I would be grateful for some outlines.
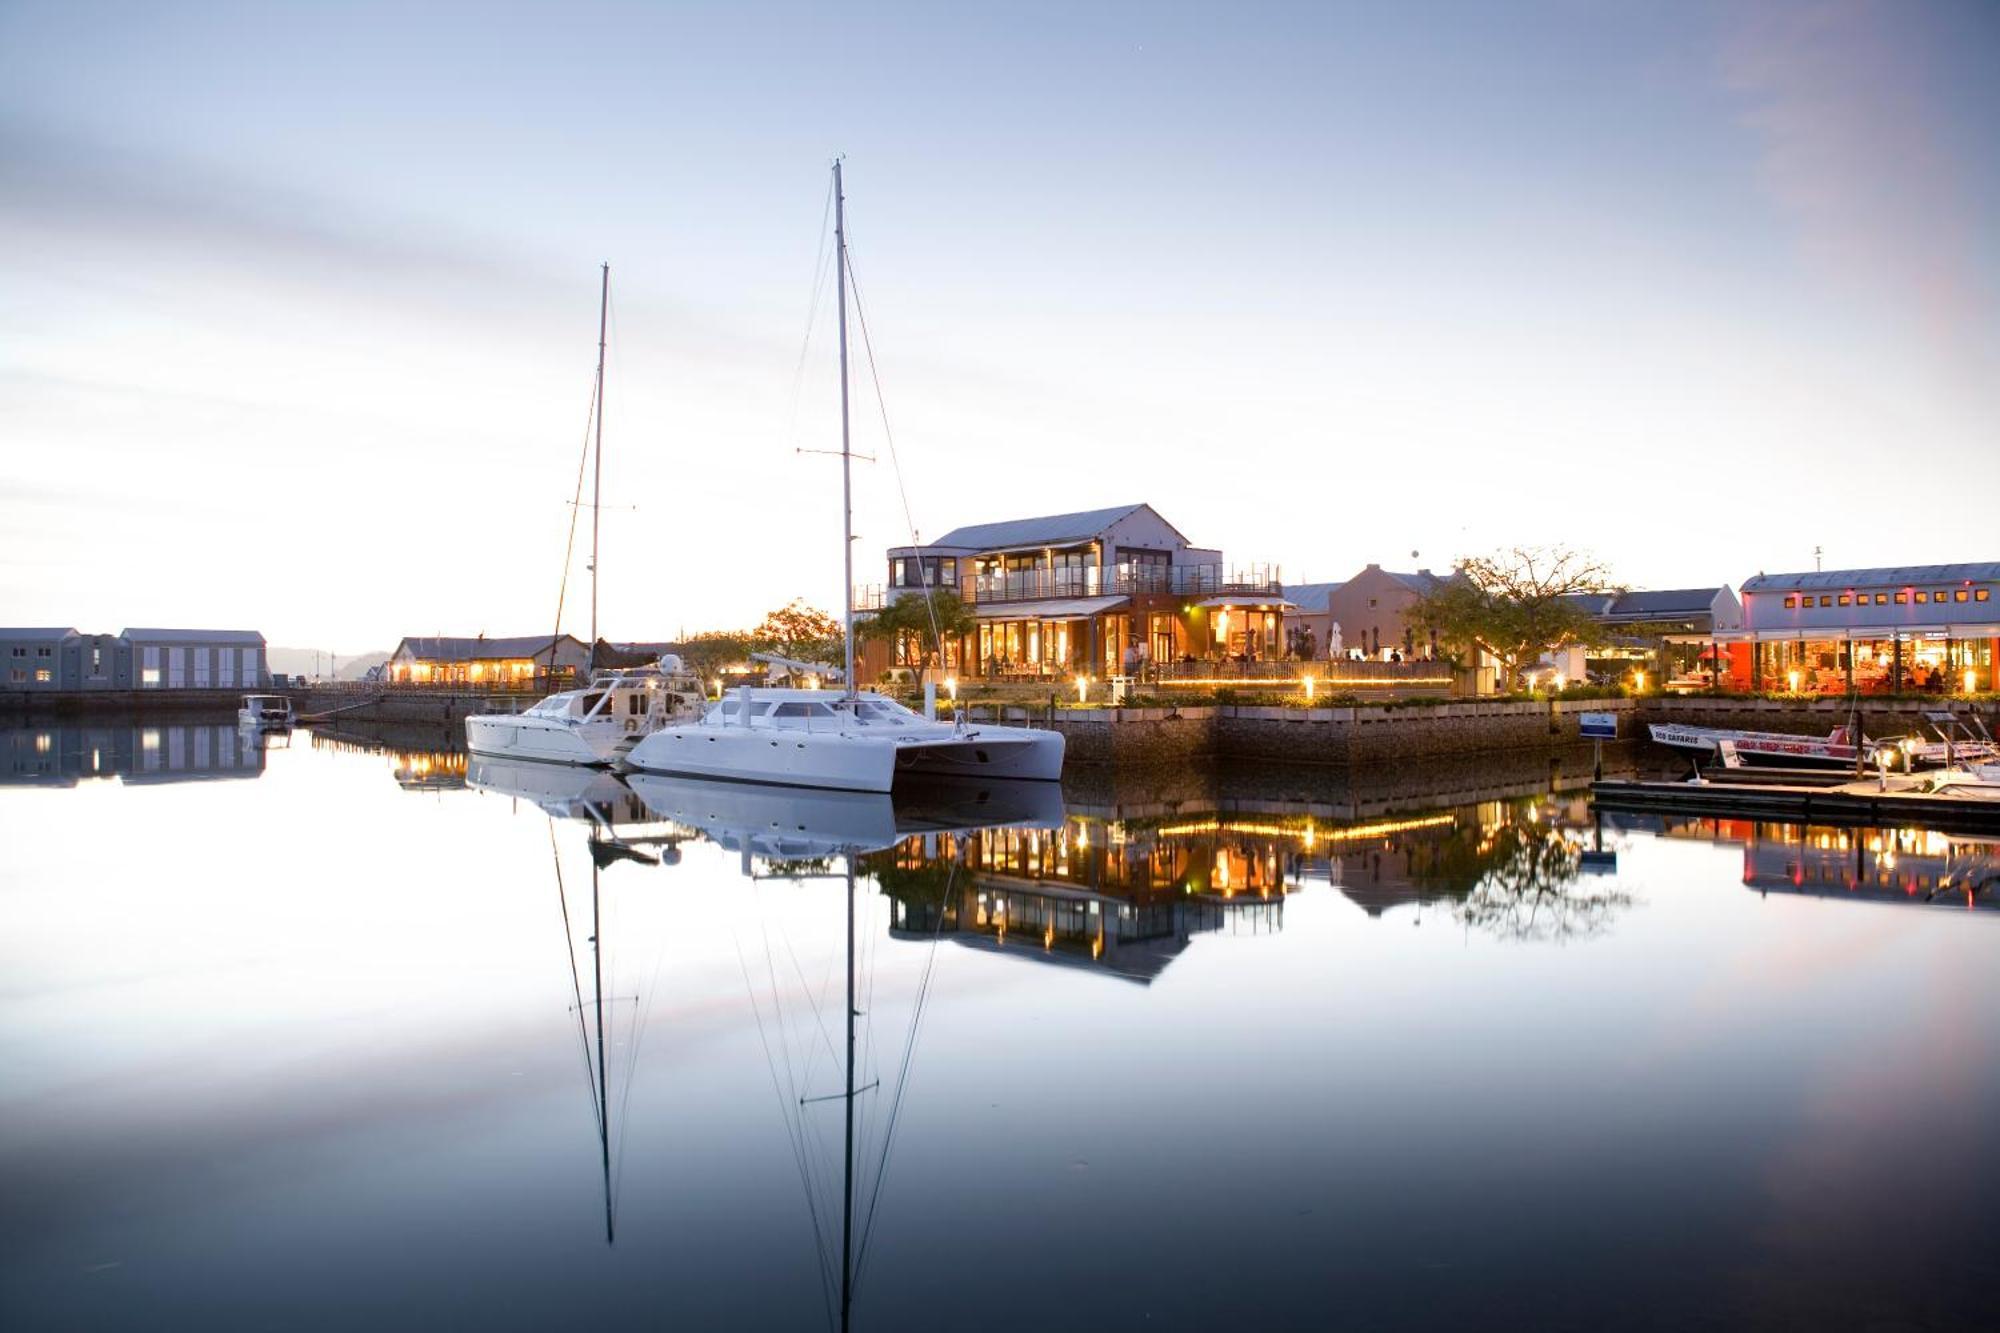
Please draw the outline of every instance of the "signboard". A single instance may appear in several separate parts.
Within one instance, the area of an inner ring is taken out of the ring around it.
[[[1617,739],[1617,715],[1613,713],[1581,713],[1579,717],[1579,736],[1585,739]]]

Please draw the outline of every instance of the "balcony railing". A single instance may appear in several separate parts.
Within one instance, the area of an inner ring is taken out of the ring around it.
[[[1044,600],[1151,594],[1203,598],[1238,595],[1248,598],[1276,598],[1283,594],[1278,566],[1258,565],[1227,569],[1219,563],[1169,566],[1135,566],[1119,569],[1092,567],[1038,568],[977,574],[962,581],[957,590],[962,600],[973,605]],[[868,585],[854,588],[855,607],[859,611],[879,610],[889,600],[906,595],[919,595],[922,589]]]

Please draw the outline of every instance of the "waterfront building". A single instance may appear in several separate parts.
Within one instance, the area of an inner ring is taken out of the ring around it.
[[[134,628],[117,635],[81,633],[72,628],[55,629],[0,629],[0,689],[42,691],[261,688],[268,684],[264,636],[253,631]]]
[[[1724,684],[1739,678],[1746,689],[1750,666],[1747,648],[1733,649],[1716,638],[1717,631],[1732,631],[1741,627],[1742,607],[1735,593],[1728,586],[1578,595],[1575,600],[1587,609],[1604,634],[1596,643],[1573,646],[1554,657],[1569,679],[1580,681],[1592,677],[1611,683],[1630,683],[1639,672],[1652,682],[1672,688],[1705,688],[1713,684],[1718,662]]]
[[[265,638],[257,631],[150,628],[127,628],[120,637],[126,654],[124,675],[117,678],[117,688],[160,689],[258,689],[268,684]]]
[[[0,668],[5,674],[0,679],[8,690],[51,691],[79,688],[79,682],[65,674],[64,663],[72,657],[66,650],[81,637],[75,628],[0,628]]]
[[[2000,654],[2000,561],[1756,575],[1742,584],[1742,626],[1712,636],[1743,653],[1749,688],[1818,694],[1914,692],[1959,693],[1993,690],[1995,657]]]
[[[1142,662],[1267,661],[1288,655],[1284,618],[1290,610],[1274,568],[1225,570],[1220,550],[1198,547],[1147,504],[963,526],[930,543],[889,549],[886,587],[857,590],[857,608],[867,612],[933,587],[954,590],[978,623],[976,629],[944,643],[944,669],[955,675],[1028,680],[1117,675]],[[858,670],[866,679],[919,660],[916,645],[871,645]]]
[[[591,649],[572,635],[538,635],[502,637],[405,636],[387,663],[388,679],[400,683],[498,685],[517,683],[525,686],[552,678],[574,679],[590,670]]]
[[[1359,573],[1340,584],[1330,585],[1324,602],[1327,623],[1340,625],[1344,651],[1358,651],[1370,659],[1383,660],[1397,653],[1405,660],[1437,656],[1435,636],[1418,628],[1409,616],[1418,600],[1447,582],[1451,575],[1438,575],[1426,568],[1409,573],[1386,570],[1372,562]]]
[[[1284,584],[1282,595],[1295,606],[1289,617],[1289,634],[1296,655],[1306,658],[1325,660],[1342,656],[1346,652],[1345,632],[1330,609],[1330,598],[1345,585],[1339,582]]]

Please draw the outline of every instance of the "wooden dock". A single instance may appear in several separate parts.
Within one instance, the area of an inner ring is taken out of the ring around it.
[[[1878,778],[1850,779],[1833,786],[1777,782],[1686,782],[1609,780],[1592,783],[1593,803],[1606,810],[1646,812],[1840,826],[1921,827],[1949,833],[2000,834],[2000,801],[1924,794],[1908,776],[1891,775],[1886,791]]]

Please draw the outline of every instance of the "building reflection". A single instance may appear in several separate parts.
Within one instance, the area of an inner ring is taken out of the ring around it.
[[[1986,910],[2000,909],[2000,840],[1963,837],[1920,828],[1845,828],[1712,818],[1660,818],[1650,827],[1662,837],[1740,846],[1743,852],[1741,884],[1758,892],[1913,905],[1947,905]]]
[[[386,758],[393,778],[403,790],[426,792],[464,789],[469,757],[462,744],[452,744],[448,737],[441,737],[436,727],[387,724],[374,727],[352,724],[342,729],[313,729],[310,733],[311,748],[330,752],[382,756]]]
[[[84,781],[116,777],[128,785],[261,777],[265,769],[265,747],[287,743],[285,735],[239,731],[233,720],[227,723],[53,723],[0,730],[0,784],[70,788]]]

